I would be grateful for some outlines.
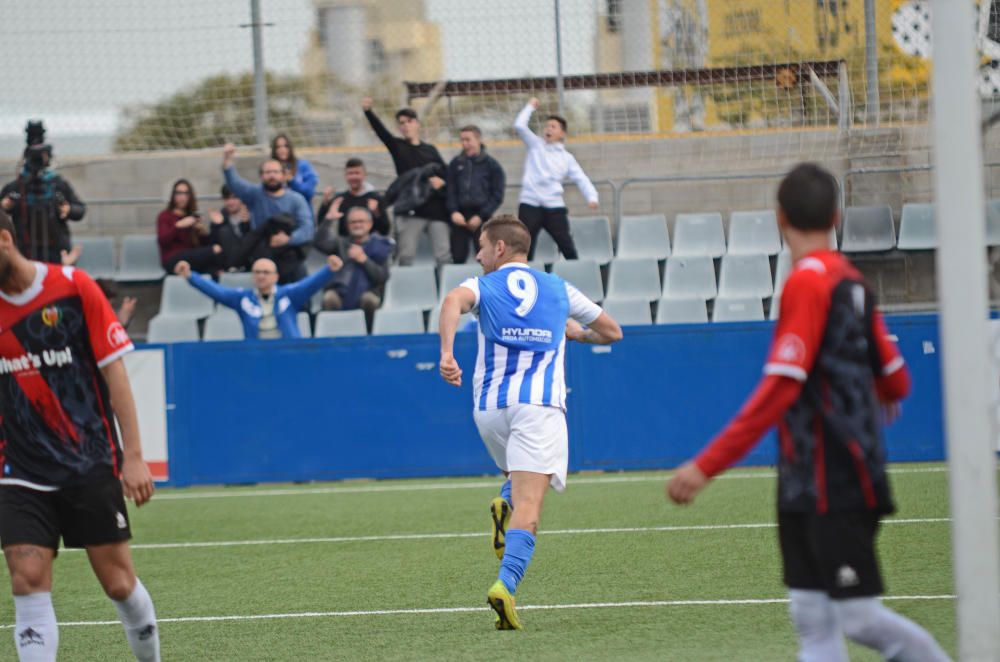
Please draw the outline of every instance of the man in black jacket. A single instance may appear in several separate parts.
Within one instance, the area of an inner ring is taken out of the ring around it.
[[[469,253],[470,239],[475,251],[478,251],[479,232],[483,223],[491,218],[503,201],[506,180],[503,168],[496,160],[487,154],[480,130],[476,125],[466,125],[460,131],[462,152],[451,161],[448,168],[446,192],[446,203],[452,225],[451,232],[451,252],[455,264],[466,263]]]
[[[398,264],[405,266],[413,263],[420,234],[426,231],[431,239],[435,260],[438,265],[451,263],[450,234],[444,191],[445,181],[442,177],[432,176],[428,180],[433,191],[427,202],[405,215],[397,215],[395,221],[398,240]],[[396,113],[396,118],[402,138],[395,137],[386,128],[372,110],[372,99],[368,96],[361,102],[365,115],[376,134],[390,152],[398,177],[415,168],[438,162],[442,167],[446,165],[436,147],[420,140],[420,123],[416,112],[410,108],[403,108]]]
[[[86,208],[69,183],[58,175],[49,165],[52,149],[47,145],[30,145],[25,151],[25,164],[20,176],[0,189],[0,209],[10,214],[14,223],[16,234],[15,240],[24,256],[30,259],[55,264],[61,264],[61,252],[71,250],[71,236],[67,221],[80,221],[84,216]],[[32,153],[36,160],[35,167],[31,167]]]

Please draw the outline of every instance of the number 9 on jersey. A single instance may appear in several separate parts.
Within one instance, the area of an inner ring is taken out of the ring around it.
[[[507,276],[507,287],[510,293],[520,302],[515,311],[520,317],[525,317],[533,308],[537,301],[538,293],[538,287],[534,278],[529,272],[521,270],[514,270]]]

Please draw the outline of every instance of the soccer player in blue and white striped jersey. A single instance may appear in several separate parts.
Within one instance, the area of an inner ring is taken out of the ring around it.
[[[564,354],[566,340],[607,345],[623,337],[618,323],[559,276],[531,269],[526,262],[532,236],[525,225],[513,215],[494,217],[482,227],[478,257],[486,275],[467,280],[448,294],[442,304],[439,328],[441,340],[440,372],[446,382],[460,387],[462,372],[452,352],[460,316],[471,311],[479,316],[478,353],[473,381],[475,422],[487,448],[499,468],[509,476],[498,497],[491,504],[494,526],[494,549],[502,560],[498,578],[488,592],[488,603],[497,613],[497,629],[521,629],[512,598],[533,554],[538,521],[549,484],[559,492],[565,488],[568,459],[568,445],[565,406]]]

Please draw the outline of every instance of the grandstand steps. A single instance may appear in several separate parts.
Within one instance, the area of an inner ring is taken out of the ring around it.
[[[569,147],[594,181],[613,180],[619,184],[633,177],[737,174],[780,172],[802,158],[826,163],[841,179],[851,169],[918,165],[928,163],[930,136],[927,126],[893,126],[840,132],[833,130],[766,130],[725,134],[693,133],[674,136],[619,140],[595,136],[571,137]],[[60,170],[90,207],[85,221],[71,224],[76,236],[110,236],[118,239],[127,234],[154,232],[156,216],[164,206],[171,183],[181,176],[192,180],[203,210],[219,205],[216,199],[222,182],[220,149],[112,156],[56,162]],[[733,210],[773,207],[775,179],[713,181],[627,186],[621,209],[624,214],[662,213],[672,225],[677,212],[721,211],[725,223]],[[882,255],[859,260],[883,302],[894,306],[934,302],[933,257],[913,253]],[[848,205],[891,204],[897,224],[903,202],[929,201],[934,196],[930,173],[897,173],[851,176],[845,187]],[[365,159],[372,185],[384,189],[395,176],[388,154],[375,143],[353,150],[301,150],[317,169],[322,185],[342,186],[344,159],[356,154]],[[487,140],[489,152],[504,165],[510,185],[520,182],[525,152],[519,140]],[[141,336],[160,296],[157,286],[122,286],[123,293],[140,295],[140,309],[133,331]],[[245,147],[236,163],[245,178],[256,181],[256,168],[263,154]],[[566,198],[572,216],[593,216],[574,186],[568,184]],[[1000,197],[1000,168],[987,169],[987,197]],[[614,220],[611,191],[607,185],[597,184],[603,201],[600,213]],[[1000,265],[995,260],[991,273],[991,293],[1000,299]],[[516,212],[518,190],[511,187],[501,211]],[[458,152],[458,144],[441,144],[439,149],[446,160]],[[0,165],[0,171],[14,172],[14,162],[8,159]],[[987,155],[987,161],[1000,161],[1000,153]]]

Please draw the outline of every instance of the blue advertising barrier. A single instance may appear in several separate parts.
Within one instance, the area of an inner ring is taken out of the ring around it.
[[[166,351],[170,485],[474,475],[496,472],[472,422],[471,380],[476,350],[473,334],[459,334],[455,353],[465,372],[462,388],[450,387],[437,376],[438,338],[429,335],[324,339],[261,343],[223,342],[174,344]],[[631,327],[622,342],[609,348],[568,344],[567,367],[571,470],[612,470],[674,467],[688,459],[731,419],[757,382],[774,326],[765,323]],[[891,461],[943,460],[943,431],[936,315],[893,317],[889,322],[913,375],[914,387],[900,420],[886,431]],[[776,454],[772,434],[745,457],[744,464],[771,464]]]

